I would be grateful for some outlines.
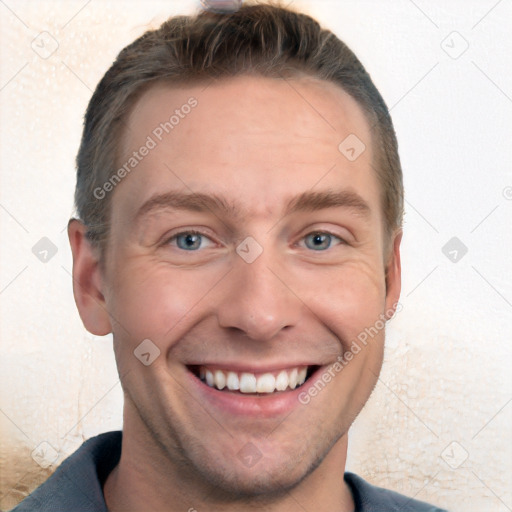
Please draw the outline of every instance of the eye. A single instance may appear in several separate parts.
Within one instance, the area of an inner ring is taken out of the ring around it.
[[[188,251],[196,251],[201,248],[204,248],[213,244],[213,242],[207,237],[201,233],[194,231],[187,231],[174,235],[168,239],[167,244],[174,245],[180,249]]]
[[[330,233],[324,232],[312,232],[304,237],[304,242],[307,248],[317,251],[322,251],[330,248],[333,242],[344,243],[342,239]]]

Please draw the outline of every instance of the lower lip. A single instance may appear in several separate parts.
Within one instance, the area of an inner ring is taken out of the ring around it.
[[[263,418],[275,417],[280,415],[289,414],[292,410],[300,405],[299,396],[302,392],[307,392],[309,385],[325,367],[319,367],[309,378],[303,385],[293,390],[276,392],[265,395],[256,395],[225,391],[221,391],[209,386],[187,369],[187,374],[191,383],[191,389],[195,389],[202,399],[201,402],[207,402],[226,413],[234,415],[242,415]]]

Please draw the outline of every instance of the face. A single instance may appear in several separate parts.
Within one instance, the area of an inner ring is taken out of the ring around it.
[[[381,367],[384,337],[382,321],[397,300],[400,287],[398,237],[389,254],[385,252],[384,226],[369,125],[357,103],[336,85],[310,78],[289,80],[249,77],[239,77],[214,84],[179,88],[160,85],[152,87],[137,102],[129,118],[119,163],[136,163],[112,192],[111,223],[105,270],[96,280],[105,309],[87,313],[95,305],[78,304],[87,327],[100,335],[112,328],[117,362],[125,394],[125,431],[136,432],[139,442],[181,467],[192,478],[225,491],[253,495],[293,487],[336,451],[374,386]],[[352,162],[337,148],[349,134],[355,134],[367,148]],[[381,329],[348,361],[342,357],[363,331],[378,324]],[[144,365],[134,354],[143,352]]]

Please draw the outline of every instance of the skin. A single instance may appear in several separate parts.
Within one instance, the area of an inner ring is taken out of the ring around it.
[[[371,166],[374,158],[369,125],[359,105],[337,85],[306,77],[289,80],[244,76],[206,85],[175,87],[154,85],[140,97],[130,115],[121,153],[125,158],[140,147],[155,128],[193,95],[199,103],[138,165],[112,192],[111,226],[104,266],[99,265],[99,254],[84,238],[85,227],[77,220],[70,221],[68,232],[73,254],[74,294],[85,327],[95,335],[113,334],[115,355],[125,397],[122,454],[120,462],[108,478],[104,490],[109,510],[287,511],[295,509],[353,511],[352,495],[343,480],[349,427],[374,388],[382,363],[384,340],[383,328],[309,403],[295,405],[289,414],[253,416],[224,411],[190,386],[187,364],[206,362],[289,366],[301,360],[328,368],[364,329],[392,310],[400,295],[400,232],[394,233],[387,251],[378,180]],[[170,191],[216,194],[237,205],[239,210],[190,211],[166,207],[135,220],[139,207],[155,194]],[[307,191],[356,192],[369,208],[366,214],[347,205],[284,214],[289,199]],[[173,236],[188,229],[202,230],[207,237],[196,251],[181,249]],[[150,339],[162,352],[151,365],[145,367],[132,353],[143,339]],[[366,144],[366,150],[351,163],[337,147],[352,132]],[[235,249],[249,235],[264,249],[254,263],[246,263]],[[251,442],[263,456],[253,467],[246,467],[236,454]],[[312,249],[308,233],[321,231],[335,235],[323,250]]]

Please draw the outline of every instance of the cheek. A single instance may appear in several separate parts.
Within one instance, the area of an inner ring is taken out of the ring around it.
[[[313,311],[324,324],[337,334],[346,349],[359,334],[376,323],[385,308],[385,283],[384,272],[379,267],[375,268],[370,264],[355,263],[346,265],[341,269],[331,270],[324,275],[322,281],[324,283],[321,287],[317,284],[313,293],[311,289],[308,293],[314,306]]]
[[[200,302],[214,286],[219,276],[208,273],[190,273],[185,270],[173,269],[162,263],[148,263],[147,258],[134,259],[114,273],[108,307],[114,319],[118,321],[120,334],[133,340],[133,344],[146,338],[162,343],[178,338],[199,310]]]

